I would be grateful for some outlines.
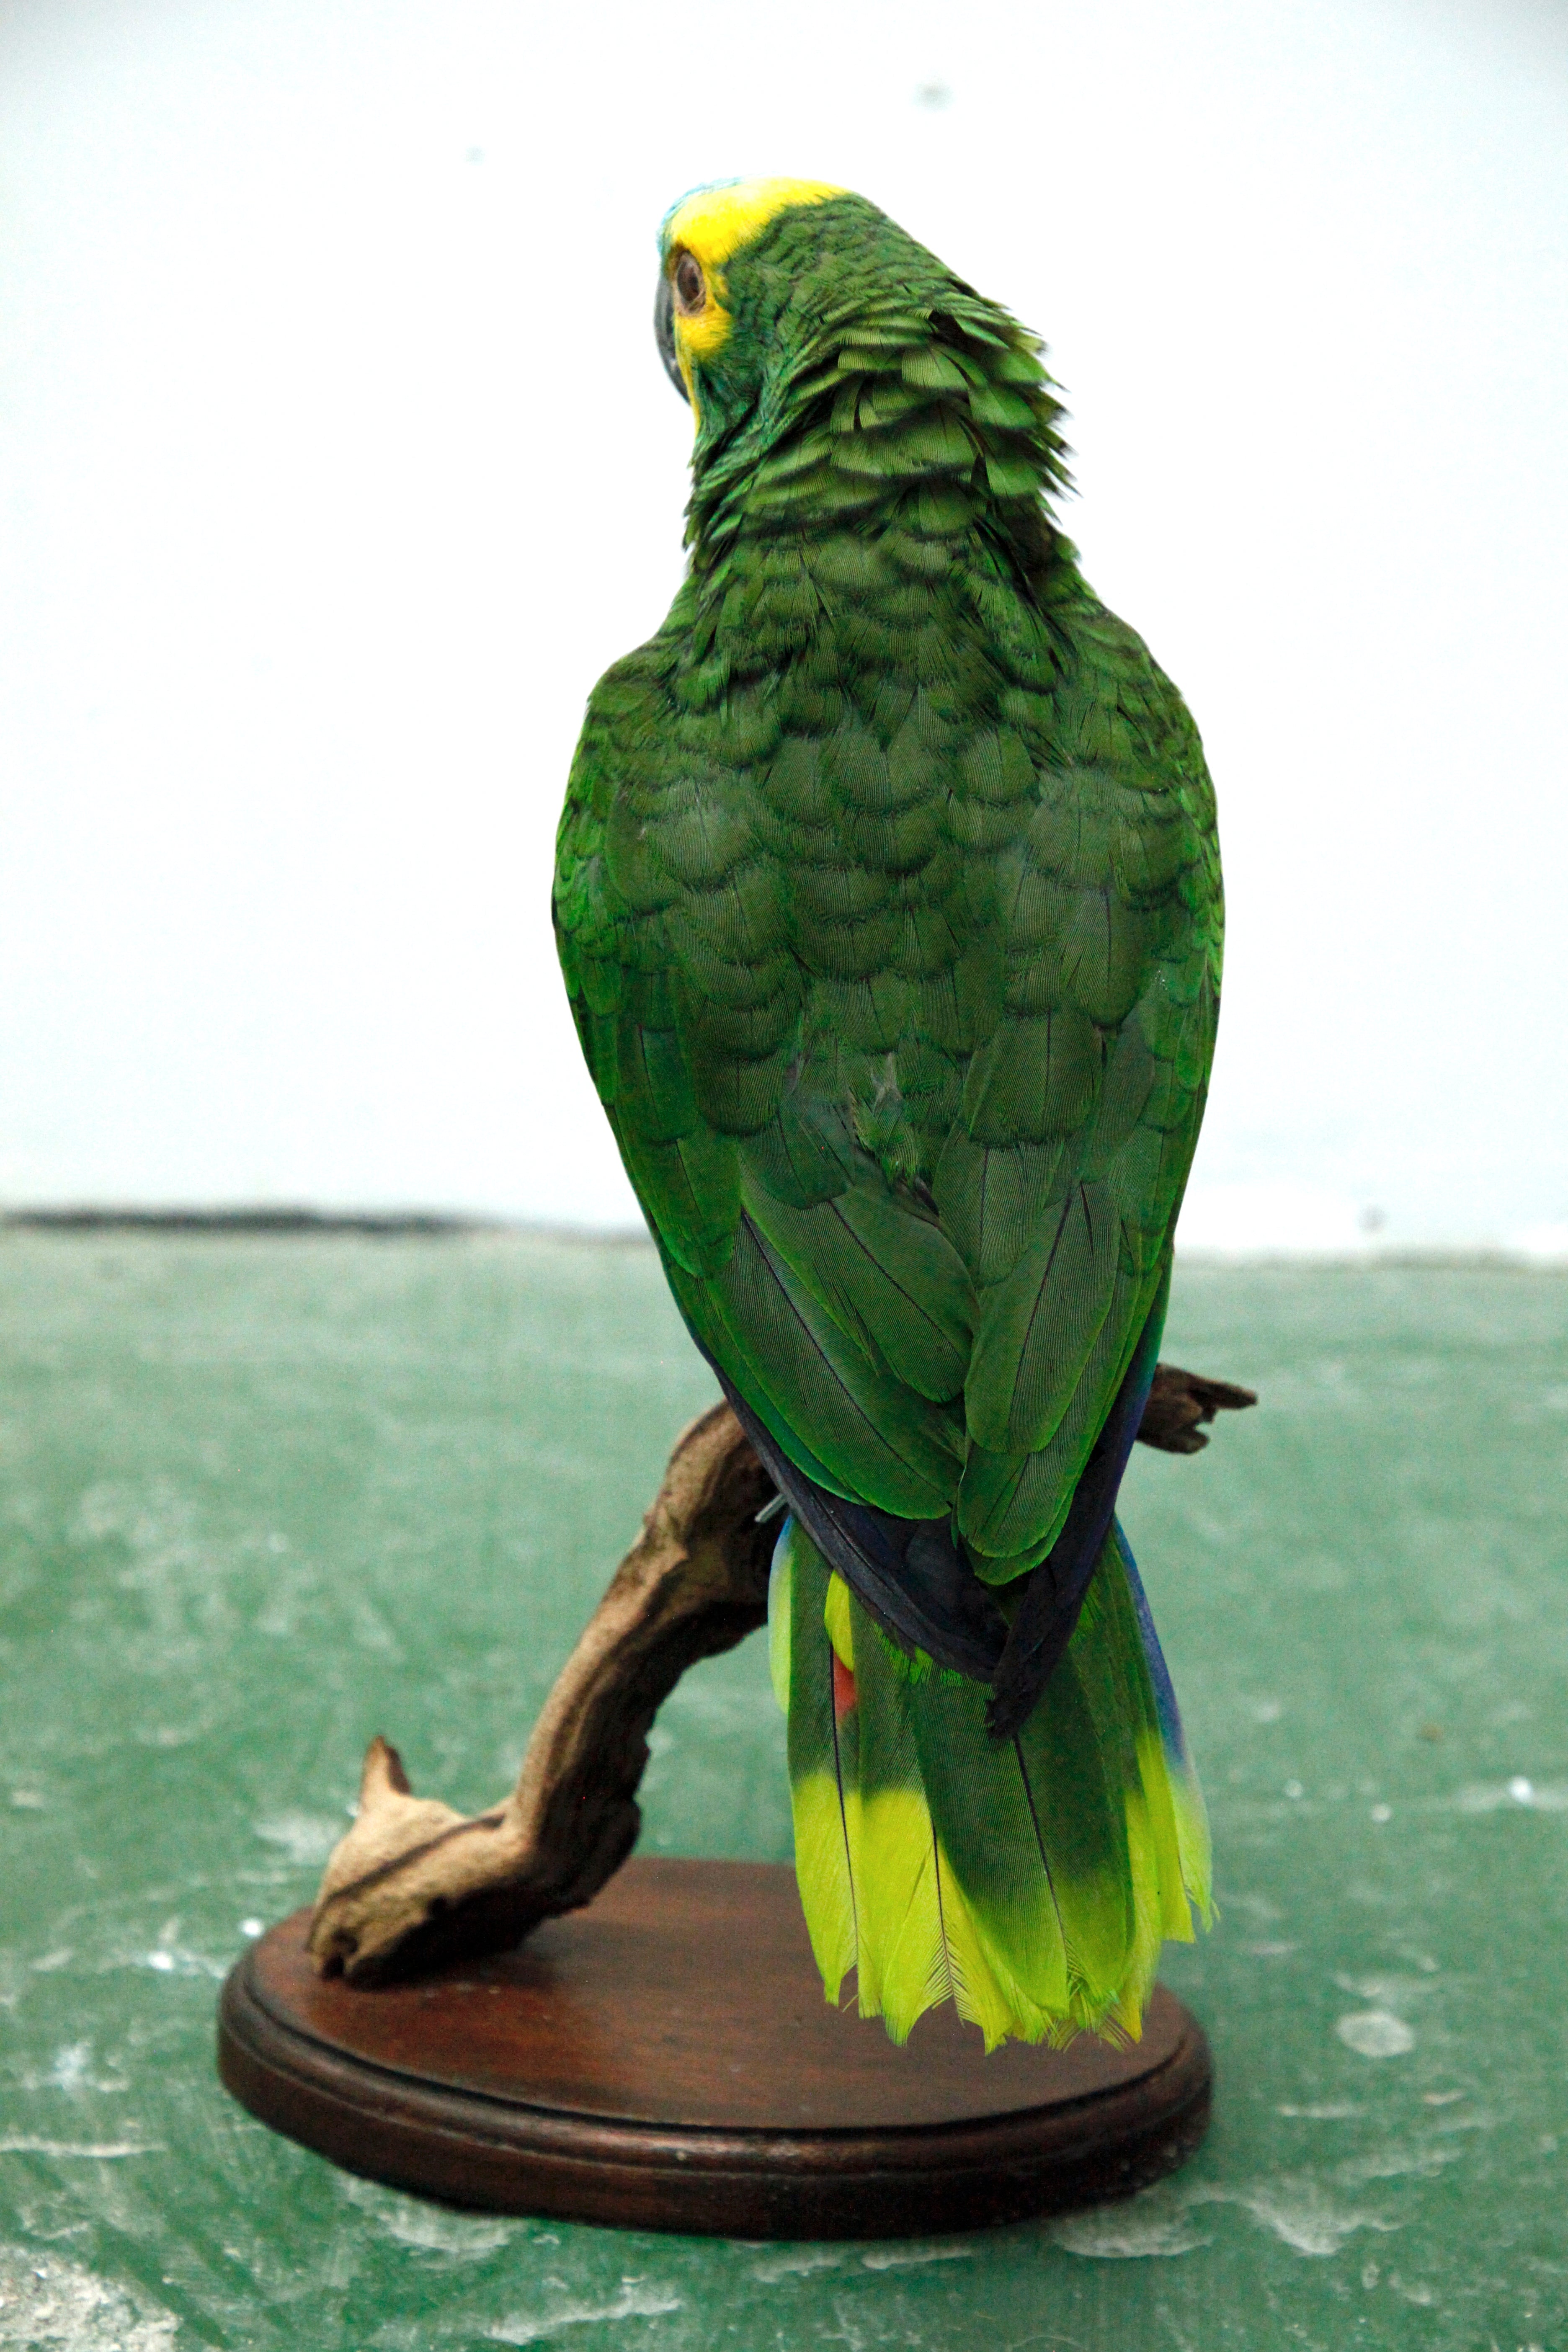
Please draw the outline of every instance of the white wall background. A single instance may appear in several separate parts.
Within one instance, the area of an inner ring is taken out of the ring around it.
[[[565,1018],[547,922],[551,842],[584,695],[602,667],[655,626],[677,582],[689,417],[660,375],[649,328],[657,220],[687,185],[726,173],[786,170],[855,184],[1047,335],[1070,404],[1080,497],[1068,517],[1096,584],[1149,638],[1197,712],[1220,790],[1233,919],[1219,1067],[1185,1233],[1211,1244],[1568,1244],[1563,652],[1568,564],[1568,16],[1482,0],[1127,0],[1116,9],[990,0],[550,7],[512,0],[11,0],[0,20],[0,1199],[451,1206],[592,1223],[635,1213]]]

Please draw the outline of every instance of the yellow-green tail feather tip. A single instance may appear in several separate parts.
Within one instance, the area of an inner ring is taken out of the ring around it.
[[[798,1885],[826,1998],[837,2006],[852,1969],[858,2014],[881,2018],[891,2041],[902,2044],[923,2012],[950,1999],[991,2051],[1008,2039],[1062,2047],[1085,2032],[1123,2047],[1140,2038],[1164,1940],[1189,1940],[1210,1917],[1208,1829],[1197,1782],[1176,1742],[1165,1746],[1121,1553],[1109,1545],[1078,1629],[1031,1724],[1010,1744],[988,1739],[983,1686],[940,1674],[912,1672],[796,1525],[782,1545],[773,1599],[776,1671],[787,1708]]]

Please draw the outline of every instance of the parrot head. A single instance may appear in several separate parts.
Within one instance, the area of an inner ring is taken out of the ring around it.
[[[660,228],[655,332],[667,373],[694,411],[692,539],[721,507],[733,509],[742,487],[784,442],[814,436],[830,410],[834,435],[868,424],[837,453],[836,471],[886,472],[889,496],[902,496],[917,474],[974,470],[978,490],[1031,505],[1064,484],[1056,397],[1037,356],[1041,345],[1005,311],[984,298],[864,197],[826,183],[784,177],[721,183],[688,193],[668,213]],[[897,403],[900,447],[882,467],[878,428],[894,424]],[[874,378],[901,375],[902,392],[874,391]]]
[[[660,271],[654,323],[660,353],[672,383],[702,417],[698,381],[730,381],[763,355],[757,345],[758,312],[769,310],[770,254],[754,250],[782,215],[831,204],[835,214],[873,212],[863,201],[829,184],[786,178],[764,178],[716,184],[691,191],[670,208],[660,227]],[[812,225],[831,236],[837,222],[831,218]]]

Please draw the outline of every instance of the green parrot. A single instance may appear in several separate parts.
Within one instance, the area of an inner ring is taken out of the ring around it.
[[[798,1888],[828,1999],[854,1968],[860,2008],[901,2042],[923,2010],[948,1998],[996,2042],[1137,2035],[1163,1937],[1187,1937],[1210,1907],[1207,1825],[1145,1597],[1113,1506],[1157,1360],[1178,1210],[1204,1107],[1218,1003],[1223,908],[1213,792],[1193,720],[1139,637],[1095,599],[1052,512],[1065,478],[1058,405],[1034,338],[858,194],[817,183],[763,179],[695,191],[663,221],[655,329],[696,424],[687,575],[663,627],[595,688],[566,792],[553,898],[560,956],[584,1051],[679,1309],[787,1504],[769,1595],[772,1664],[787,1729]]]

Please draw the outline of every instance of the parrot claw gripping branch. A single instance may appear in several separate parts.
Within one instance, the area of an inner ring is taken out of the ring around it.
[[[647,1519],[541,1715],[512,1797],[472,1820],[411,1794],[394,1750],[372,1746],[357,1822],[329,1864],[311,1933],[317,1965],[363,1979],[517,1940],[538,1918],[586,1903],[630,1850],[651,1717],[685,1666],[768,1621],[774,1689],[785,1714],[799,1895],[828,2000],[854,1969],[860,2008],[901,2042],[923,2010],[949,1999],[995,2043],[1137,2037],[1163,1937],[1187,1937],[1210,1906],[1207,1828],[1163,1655],[1115,1502],[1134,1440],[1190,1453],[1216,1411],[1252,1403],[1249,1391],[1159,1365],[1174,1224],[1202,1116],[1217,1015],[1223,912],[1213,793],[1194,722],[1141,640],[1093,596],[1052,509],[1065,481],[1058,405],[1036,340],[859,196],[812,182],[757,180],[695,192],[662,226],[655,333],[696,425],[687,577],[659,633],[609,670],[591,696],[560,828],[553,907],[562,964],[584,1054],[681,1313],[727,1398],[682,1436]]]

